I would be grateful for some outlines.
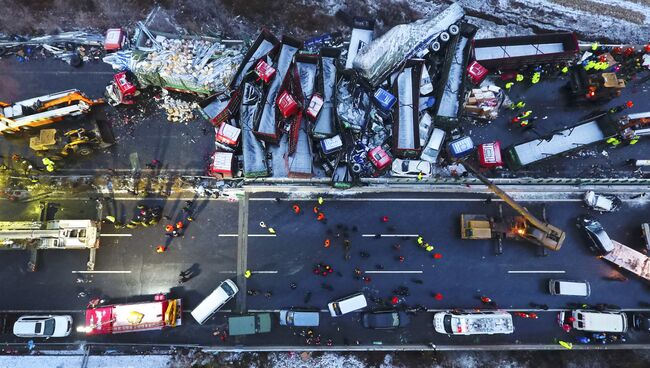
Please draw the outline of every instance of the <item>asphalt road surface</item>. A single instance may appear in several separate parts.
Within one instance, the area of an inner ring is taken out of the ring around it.
[[[240,345],[305,345],[304,330],[278,326],[276,311],[288,307],[321,309],[321,344],[345,345],[398,344],[472,345],[483,344],[553,344],[557,339],[575,342],[580,334],[565,334],[556,324],[556,310],[567,308],[567,303],[614,304],[627,310],[648,309],[648,283],[631,274],[625,283],[604,279],[619,272],[589,251],[587,242],[573,225],[577,216],[588,211],[578,200],[550,200],[546,202],[548,220],[568,233],[563,249],[540,258],[535,247],[523,242],[505,241],[503,255],[494,255],[492,241],[461,241],[459,235],[460,213],[497,214],[499,201],[486,202],[482,194],[426,193],[417,195],[379,194],[373,196],[326,198],[321,206],[314,198],[291,199],[263,193],[253,196],[244,207],[237,201],[196,199],[194,221],[189,224],[182,237],[171,239],[164,237],[164,221],[154,227],[116,230],[105,224],[94,273],[86,273],[87,251],[43,251],[35,274],[26,271],[27,252],[7,251],[0,253],[0,294],[0,309],[11,318],[27,313],[73,313],[76,323],[83,321],[83,311],[90,298],[99,296],[112,303],[147,300],[161,291],[182,298],[187,313],[225,278],[236,280],[242,292],[202,327],[186,313],[183,326],[162,331],[91,337],[91,341],[142,343],[182,343]],[[515,318],[515,335],[451,337],[433,332],[432,315],[436,310],[485,308],[478,299],[484,295],[492,298],[500,309],[531,310],[530,302],[549,305],[549,312],[537,311],[539,320]],[[369,309],[386,308],[398,287],[408,287],[408,296],[400,296],[398,308],[420,305],[429,310],[411,316],[411,325],[396,332],[368,331],[360,326],[358,312],[332,319],[325,311],[328,301],[360,291],[373,300]],[[632,247],[641,249],[640,223],[649,221],[647,200],[625,201],[620,213],[596,214],[612,238]],[[226,317],[237,310],[275,313],[272,334],[230,338],[222,342],[213,332],[226,330]],[[182,219],[186,199],[152,199],[144,201],[129,198],[107,201],[102,212],[126,221],[134,215],[136,204],[161,205],[172,222]],[[549,295],[546,286],[549,278],[589,280],[592,295],[585,299]],[[95,201],[81,198],[62,200],[56,218],[84,218],[97,216]],[[38,202],[21,203],[1,201],[0,216],[5,221],[38,217]],[[248,234],[239,234],[239,208],[247,208]],[[316,263],[329,264],[335,271],[325,277],[312,273]],[[650,335],[630,331],[628,343],[647,343]],[[178,273],[193,267],[196,277],[179,286]],[[436,248],[429,253],[416,245],[417,234]],[[540,214],[542,203],[524,203],[531,211]],[[153,249],[160,244],[169,244],[168,251],[159,255]],[[317,221],[313,206],[326,215],[327,222]],[[358,267],[369,282],[355,279],[354,269]],[[252,276],[245,280],[238,265],[252,271]],[[349,260],[345,258],[344,239],[350,240]],[[292,204],[300,205],[302,214],[294,214]],[[256,296],[246,295],[245,290],[259,290]],[[443,294],[442,300],[435,300],[433,293]],[[18,341],[7,333],[3,340]],[[75,333],[70,340],[85,338]],[[325,239],[330,239],[331,246],[325,248]],[[508,208],[503,214],[513,214]]]
[[[134,164],[143,167],[154,158],[162,162],[164,171],[188,174],[202,174],[208,165],[208,156],[214,149],[213,127],[201,118],[185,124],[167,122],[164,112],[153,103],[154,96],[146,96],[143,102],[129,107],[121,106],[114,108],[108,106],[98,107],[94,116],[111,121],[118,141],[116,145],[90,157],[66,160],[58,172],[66,174],[91,174],[97,172],[104,172],[109,168],[121,172],[127,172],[134,168]],[[631,99],[636,105],[626,112],[632,113],[650,110],[649,83],[639,84],[634,81],[614,100],[591,104],[576,104],[565,92],[566,78],[544,80],[532,87],[517,84],[511,89],[510,96],[515,101],[523,100],[539,119],[534,125],[534,129],[523,130],[509,123],[513,113],[507,110],[502,111],[501,116],[489,124],[464,123],[463,128],[473,139],[476,144],[499,140],[503,147],[543,135],[555,130],[573,125],[594,111],[620,105]],[[93,98],[101,97],[107,83],[111,80],[113,73],[109,65],[99,62],[90,62],[77,69],[57,60],[34,60],[24,63],[19,63],[12,59],[2,59],[0,63],[0,101],[12,102],[71,88],[77,88]],[[620,146],[614,149],[603,144],[566,157],[554,158],[518,172],[488,173],[486,175],[512,175],[542,177],[626,177],[644,175],[626,164],[627,159],[648,159],[648,140],[642,140],[634,146]],[[19,153],[27,157],[34,156],[28,146],[27,138],[7,140],[0,136],[0,154],[6,160],[14,153]],[[56,125],[66,129],[78,126],[78,122],[63,122]],[[183,98],[193,98],[187,95],[178,95]]]

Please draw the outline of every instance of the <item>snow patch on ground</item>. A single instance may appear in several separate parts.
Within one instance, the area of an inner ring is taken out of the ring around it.
[[[304,354],[270,353],[268,359],[270,366],[277,368],[329,368],[333,367],[348,368],[363,368],[367,367],[366,363],[355,356],[347,354],[346,355],[342,355],[334,353],[327,353],[315,355],[309,354]],[[389,368],[388,366],[384,368]]]
[[[93,356],[89,357],[86,368],[167,368],[170,360],[170,356],[164,355],[147,355],[143,356]],[[27,368],[77,368],[82,367],[83,356],[0,356],[0,368],[19,368],[23,367]]]

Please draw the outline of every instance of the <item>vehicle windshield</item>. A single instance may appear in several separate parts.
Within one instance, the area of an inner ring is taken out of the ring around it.
[[[232,296],[234,294],[234,290],[226,283],[223,283],[221,286],[224,291],[225,291],[228,296]]]
[[[429,156],[432,157],[436,155],[437,152],[438,151],[432,148],[425,148],[423,151],[423,155]]]
[[[596,234],[605,230],[603,228],[597,221],[590,221],[586,222],[585,226],[587,229],[595,234]]]
[[[54,319],[50,318],[51,319],[47,319],[44,323],[44,330],[43,335],[48,336],[50,336],[54,334],[55,327],[55,323]]]
[[[452,329],[451,322],[452,316],[450,315],[445,315],[443,319],[443,323],[445,332],[450,333],[452,333]]]

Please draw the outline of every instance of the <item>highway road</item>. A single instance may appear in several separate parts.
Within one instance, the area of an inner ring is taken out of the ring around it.
[[[411,309],[419,305],[429,310],[412,316],[411,326],[394,333],[364,330],[359,324],[359,313],[333,319],[323,312],[319,332],[324,346],[329,338],[333,345],[410,344],[460,345],[495,344],[553,344],[556,338],[574,342],[579,334],[566,334],[555,324],[556,310],[567,308],[569,303],[614,304],[628,310],[647,309],[650,302],[647,283],[630,274],[624,283],[605,279],[618,271],[589,251],[588,244],[573,224],[578,215],[590,211],[599,218],[612,238],[640,250],[640,223],[649,221],[647,199],[626,200],[619,213],[600,214],[587,210],[578,199],[550,195],[545,204],[550,222],[568,232],[563,249],[540,258],[535,247],[523,242],[505,241],[503,255],[495,255],[491,241],[461,241],[459,235],[460,213],[497,214],[499,201],[487,202],[484,194],[437,192],[405,195],[388,193],[365,196],[325,197],[322,206],[312,197],[298,196],[291,198],[272,193],[253,194],[246,203],[209,199],[195,200],[195,219],[180,238],[166,239],[162,223],[154,227],[116,230],[105,224],[95,272],[85,273],[86,251],[49,251],[42,254],[37,273],[26,272],[27,252],[7,251],[0,253],[0,294],[0,310],[15,315],[31,312],[73,313],[77,322],[82,321],[82,312],[90,298],[99,296],[111,302],[146,300],[158,292],[168,292],[183,299],[186,312],[194,308],[222,279],[233,278],[243,292],[204,326],[198,326],[187,313],[183,326],[164,331],[93,337],[92,341],[245,345],[304,345],[301,331],[279,326],[275,316],[272,334],[225,339],[224,343],[212,334],[216,329],[225,330],[227,316],[236,311],[275,311],[291,307],[307,307],[325,310],[328,301],[362,290],[372,300],[370,308],[385,308],[398,287],[408,287],[408,296],[400,296],[398,308]],[[453,308],[484,308],[478,298],[483,295],[491,297],[500,309],[529,310],[532,303],[549,305],[549,312],[538,311],[538,320],[516,318],[514,336],[450,337],[434,333],[431,324],[433,312]],[[104,213],[130,220],[137,204],[160,205],[173,222],[181,218],[186,199],[148,199],[124,198],[105,202]],[[549,296],[546,285],[549,278],[589,280],[593,294],[587,298]],[[59,218],[82,218],[96,216],[95,201],[82,198],[60,200],[62,209],[55,215]],[[0,219],[23,219],[37,216],[37,203],[0,202]],[[192,267],[197,276],[180,286],[177,281],[179,271]],[[316,263],[329,264],[335,271],[326,277],[312,273]],[[631,343],[648,343],[650,335],[631,331],[627,341]],[[418,235],[435,247],[430,254],[416,245]],[[240,233],[239,210],[248,222],[248,233]],[[541,213],[541,203],[523,203],[534,213]],[[328,222],[317,221],[312,207],[317,206]],[[169,243],[168,252],[156,254],[155,245]],[[349,260],[345,256],[343,241],[350,240]],[[355,267],[370,281],[355,279]],[[241,275],[244,268],[253,271],[249,280]],[[301,214],[294,214],[293,204],[301,206]],[[259,295],[246,295],[245,290],[258,290]],[[443,294],[442,300],[435,300],[433,293]],[[5,334],[6,341],[17,340]],[[330,247],[323,245],[330,238]]]
[[[118,144],[91,157],[66,160],[58,172],[62,174],[81,174],[106,173],[108,168],[120,173],[129,173],[136,162],[141,169],[154,158],[162,163],[162,169],[170,173],[203,174],[208,164],[208,156],[214,149],[213,127],[201,118],[185,124],[168,122],[164,113],[149,96],[140,103],[129,107],[99,107],[95,115],[112,122]],[[531,139],[574,124],[592,112],[620,105],[629,100],[634,101],[634,108],[625,111],[632,113],[650,110],[650,103],[648,83],[642,84],[632,83],[615,100],[588,104],[576,104],[565,92],[566,78],[543,80],[533,87],[516,84],[510,92],[511,99],[527,101],[526,107],[539,117],[534,129],[523,130],[509,123],[513,113],[505,109],[499,118],[488,124],[461,123],[465,133],[471,136],[476,144],[498,140],[504,146]],[[110,65],[99,62],[90,62],[77,69],[57,60],[32,60],[26,63],[19,63],[12,59],[2,59],[0,63],[0,101],[12,102],[70,88],[77,88],[94,98],[103,97],[103,91],[113,74]],[[614,149],[603,145],[566,157],[558,157],[515,173],[506,172],[489,172],[487,176],[578,177],[637,177],[645,174],[632,172],[637,169],[625,164],[628,159],[647,159],[648,140],[641,140],[638,144],[631,146],[622,145]],[[0,136],[0,155],[7,161],[13,152],[29,157],[33,157],[26,138],[8,140]],[[64,122],[57,125],[65,128],[77,127],[77,122]]]

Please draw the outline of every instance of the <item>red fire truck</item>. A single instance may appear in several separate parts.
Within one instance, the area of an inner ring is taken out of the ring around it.
[[[168,299],[162,294],[157,294],[153,302],[149,302],[126,304],[118,304],[102,306],[89,307],[86,311],[86,318],[85,327],[78,329],[85,332],[89,335],[112,334],[156,330],[181,325],[182,306],[181,299]]]

